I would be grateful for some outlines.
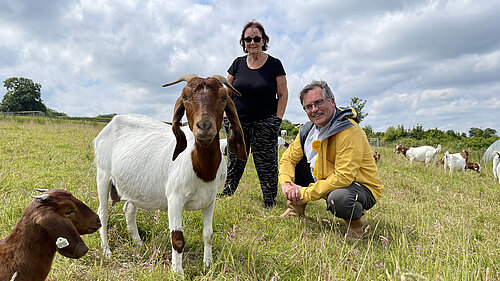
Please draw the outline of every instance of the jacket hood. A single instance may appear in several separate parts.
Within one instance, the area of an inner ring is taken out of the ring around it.
[[[321,139],[325,139],[342,131],[354,125],[354,122],[359,123],[358,115],[355,109],[351,107],[336,107],[334,116],[330,122],[326,126],[325,130],[321,134]]]

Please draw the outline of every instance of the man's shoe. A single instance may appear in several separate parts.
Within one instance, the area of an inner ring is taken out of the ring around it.
[[[282,215],[280,215],[280,218],[283,218],[293,216],[297,216],[304,217],[305,215],[305,211],[306,203],[299,204],[291,202],[292,201],[287,200],[287,205],[288,207]]]
[[[362,240],[364,232],[363,228],[365,224],[365,220],[362,216],[360,219],[352,221],[348,220],[345,220],[347,228],[346,237],[346,239],[351,240],[357,241],[358,240]]]

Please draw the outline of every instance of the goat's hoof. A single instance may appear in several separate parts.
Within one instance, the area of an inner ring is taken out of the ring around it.
[[[213,262],[212,263],[212,259],[206,259],[208,260],[204,260],[204,264],[207,268],[208,267],[212,266]]]
[[[172,272],[174,275],[178,275],[179,276],[183,279],[184,279],[184,274],[182,266],[181,268],[178,268],[172,267]]]
[[[107,258],[111,258],[112,254],[112,253],[109,247],[107,247],[103,249],[103,256]]]

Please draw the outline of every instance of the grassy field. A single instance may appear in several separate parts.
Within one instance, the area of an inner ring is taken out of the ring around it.
[[[383,197],[366,216],[369,226],[364,241],[350,242],[344,240],[345,227],[343,222],[329,214],[322,200],[308,204],[305,218],[276,218],[285,210],[286,200],[279,190],[277,206],[271,210],[264,210],[255,169],[251,160],[235,196],[217,200],[214,218],[214,265],[208,269],[203,266],[203,249],[201,212],[184,212],[184,233],[186,240],[183,264],[186,280],[500,280],[500,185],[494,181],[490,163],[481,163],[483,168],[480,174],[471,171],[450,175],[444,173],[442,166],[425,167],[420,164],[410,165],[402,155],[394,154],[392,148],[376,148],[382,154],[378,166],[384,185]],[[92,141],[105,124],[73,121],[56,121],[40,118],[0,118],[0,237],[8,236],[35,192],[32,188],[63,188],[69,190],[96,211],[98,207]],[[129,239],[122,210],[123,202],[110,208],[109,236],[113,257],[108,259],[101,257],[99,233],[83,236],[90,249],[86,256],[78,260],[67,259],[57,253],[48,280],[171,280],[170,267],[170,238],[166,213],[138,211],[138,227],[145,244],[141,247],[134,246]],[[481,151],[470,153],[470,161],[480,161]]]

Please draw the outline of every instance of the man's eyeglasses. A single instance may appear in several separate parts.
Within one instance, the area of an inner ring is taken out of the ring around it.
[[[325,99],[323,98],[315,101],[311,104],[308,104],[304,106],[303,105],[303,109],[307,112],[310,112],[312,110],[313,106],[317,107],[317,108],[325,102]]]
[[[251,43],[252,39],[255,43],[259,43],[260,42],[262,38],[257,36],[258,37],[245,37],[244,40],[246,43]]]

